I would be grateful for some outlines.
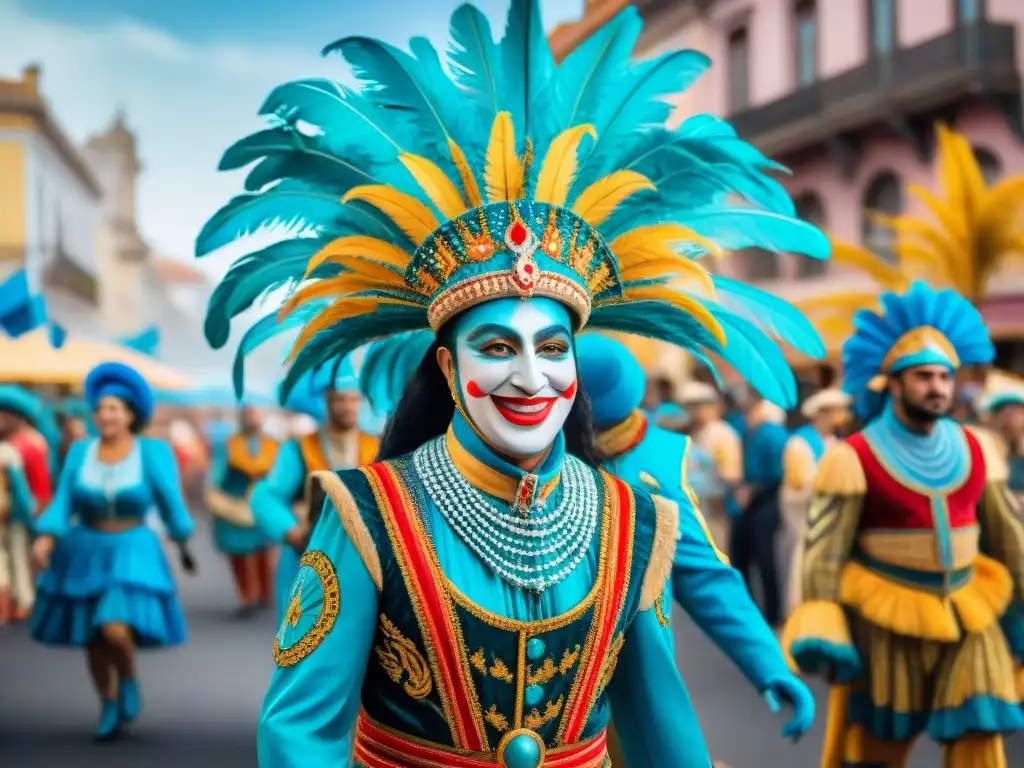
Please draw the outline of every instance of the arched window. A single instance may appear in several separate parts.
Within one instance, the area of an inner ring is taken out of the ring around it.
[[[796,197],[794,202],[797,215],[802,219],[820,228],[824,228],[826,224],[824,207],[820,197],[812,192],[807,192]],[[822,275],[826,272],[827,261],[797,255],[797,278],[809,278]]]
[[[744,278],[751,281],[764,281],[777,279],[779,275],[779,255],[775,252],[759,248],[749,248],[741,251]]]
[[[904,206],[903,195],[899,180],[892,172],[884,171],[877,174],[867,186],[862,203],[862,238],[864,245],[882,259],[890,263],[896,263],[895,245],[895,235],[889,226],[878,221],[876,214],[896,215],[902,212]]]
[[[992,185],[1001,178],[1003,171],[1001,160],[993,152],[981,147],[973,147],[973,153],[987,185]]]

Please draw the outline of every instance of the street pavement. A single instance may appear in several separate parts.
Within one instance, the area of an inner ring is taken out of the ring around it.
[[[90,739],[97,709],[82,654],[76,651],[47,649],[30,642],[23,627],[10,627],[0,632],[0,768],[256,768],[254,736],[261,698],[273,664],[270,650],[275,629],[270,614],[242,620],[236,617],[228,569],[212,550],[203,525],[195,545],[201,573],[197,578],[179,577],[190,630],[190,642],[182,648],[140,656],[139,672],[145,704],[143,714],[127,738],[114,744],[96,745]],[[716,760],[735,768],[816,768],[823,735],[825,689],[815,685],[820,713],[814,731],[796,746],[780,739],[781,716],[773,715],[727,660],[681,615],[675,616],[679,662]],[[931,744],[921,744],[908,768],[935,768],[942,763],[937,749]],[[1024,766],[1024,737],[1010,740],[1009,766]]]

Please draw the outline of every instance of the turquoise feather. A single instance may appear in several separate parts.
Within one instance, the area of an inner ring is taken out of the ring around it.
[[[803,354],[814,359],[824,359],[827,352],[824,342],[811,322],[797,309],[786,301],[755,287],[721,275],[711,275],[717,294],[718,303],[757,325],[760,329],[777,340],[783,340]]]
[[[720,354],[745,380],[751,382],[764,398],[788,410],[798,403],[796,382],[788,363],[777,344],[752,323],[724,308],[712,306],[710,310],[726,332],[727,341]]]
[[[687,225],[701,235],[714,241],[726,250],[740,250],[748,248],[758,248],[778,252],[801,253],[812,258],[827,259],[832,254],[829,239],[816,227],[806,222],[782,215],[753,208],[739,207],[719,207],[695,211],[686,218]]]
[[[534,150],[538,157],[543,157],[542,151],[557,134],[558,127],[549,121],[551,117],[548,105],[558,97],[556,86],[556,65],[548,43],[542,20],[539,0],[512,0],[509,7],[505,33],[500,45],[503,78],[502,89],[502,109],[511,112],[520,155],[524,153],[526,139],[528,135],[534,140]]]
[[[454,11],[450,23],[451,44],[449,50],[449,61],[455,77],[455,82],[467,92],[473,95],[480,106],[482,116],[491,122],[502,107],[502,67],[499,47],[494,41],[488,19],[480,10],[469,4],[464,4]]]

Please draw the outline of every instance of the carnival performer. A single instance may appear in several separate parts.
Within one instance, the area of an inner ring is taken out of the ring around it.
[[[7,532],[6,547],[13,601],[11,616],[16,622],[27,618],[32,612],[35,599],[35,580],[31,565],[31,521],[49,502],[52,496],[52,484],[50,448],[40,429],[46,417],[44,402],[24,388],[8,385],[3,388],[3,396],[0,400],[0,434],[5,442],[17,452],[20,458],[20,468],[35,504],[28,517],[21,515],[11,520]]]
[[[21,621],[31,613],[35,592],[30,556],[32,521],[37,512],[37,505],[25,473],[23,452],[14,446],[20,441],[19,434],[24,424],[33,424],[41,405],[36,397],[23,388],[11,385],[0,386],[0,627],[12,620]]]
[[[245,615],[271,604],[271,567],[269,543],[262,531],[255,523],[248,498],[255,484],[269,473],[278,454],[279,444],[262,433],[262,413],[251,405],[242,405],[238,413],[239,431],[228,439],[216,459],[205,497],[205,505],[214,518],[214,539],[217,549],[228,558],[238,595],[240,612]]]
[[[494,44],[483,12],[464,4],[452,16],[454,81],[427,40],[413,39],[411,55],[369,38],[347,38],[329,46],[352,62],[365,87],[358,93],[321,80],[283,85],[263,105],[276,124],[228,149],[222,168],[257,162],[249,188],[267,190],[235,198],[205,226],[196,243],[200,255],[283,215],[317,234],[276,245],[296,261],[296,275],[262,257],[244,257],[225,292],[254,290],[262,271],[270,285],[310,275],[282,309],[286,316],[328,296],[335,300],[304,321],[285,386],[380,337],[429,328],[437,336],[390,419],[375,465],[313,476],[329,498],[307,548],[275,646],[276,670],[264,704],[257,747],[262,768],[316,765],[478,766],[596,768],[607,763],[606,728],[611,701],[629,766],[707,768],[706,754],[694,762],[675,731],[685,692],[653,607],[666,588],[679,530],[679,507],[598,471],[587,399],[579,396],[573,335],[584,327],[644,333],[700,354],[719,355],[788,407],[795,397],[795,382],[775,341],[724,303],[724,296],[812,355],[825,351],[812,327],[787,304],[744,285],[706,273],[699,259],[717,251],[756,244],[825,258],[829,242],[817,229],[788,215],[793,204],[766,171],[774,166],[722,122],[702,114],[674,131],[660,127],[671,109],[666,102],[709,65],[698,52],[673,52],[646,63],[629,59],[642,25],[634,8],[626,9],[556,68],[535,0],[513,0],[503,42]],[[766,682],[766,691],[792,704],[788,676]],[[787,734],[801,734],[810,722],[802,701]],[[697,281],[693,293],[668,287],[684,275]],[[323,131],[293,129],[299,119]],[[730,172],[701,174],[713,164]],[[750,202],[731,208],[734,194]]]
[[[1004,373],[991,372],[988,378],[997,380],[994,386],[987,386],[981,405],[988,418],[988,426],[994,431],[996,439],[1002,442],[1005,449],[1008,466],[1008,486],[1017,499],[1019,504],[1024,508],[1024,380]]]
[[[306,547],[310,533],[309,504],[307,476],[313,472],[357,467],[372,462],[378,450],[378,439],[360,432],[358,425],[361,398],[358,380],[353,373],[350,361],[345,359],[336,372],[330,367],[319,375],[305,377],[301,402],[291,408],[315,418],[322,426],[317,430],[287,442],[280,447],[268,474],[254,485],[249,500],[249,505],[258,530],[266,540],[281,545],[275,577],[274,588],[279,624],[287,608],[291,589],[299,569],[299,559]],[[292,403],[299,392],[293,392]]]
[[[1024,727],[1024,716],[1014,684],[1013,662],[1024,654],[1024,533],[1006,486],[1006,467],[990,441],[977,439],[974,430],[946,418],[953,404],[954,374],[961,366],[988,364],[995,353],[977,308],[951,290],[937,291],[915,282],[905,294],[883,293],[881,314],[863,310],[855,317],[855,334],[843,345],[844,385],[865,428],[826,451],[818,468],[803,557],[803,603],[789,620],[784,639],[795,662],[807,673],[826,673],[834,685],[823,766],[904,766],[915,741],[922,733],[943,744],[944,768],[1006,768],[1003,736]]]
[[[794,430],[786,443],[783,455],[783,479],[781,493],[782,528],[779,537],[779,561],[785,565],[781,570],[786,586],[786,599],[785,616],[789,616],[800,603],[801,558],[814,477],[817,465],[825,451],[835,443],[841,431],[849,421],[850,396],[838,389],[826,388],[808,397],[801,406],[801,413],[809,422]]]
[[[38,596],[31,622],[31,637],[46,645],[84,647],[93,683],[100,698],[101,712],[95,735],[98,740],[110,740],[138,716],[142,705],[136,667],[136,651],[180,644],[186,640],[186,628],[173,576],[159,540],[144,518],[155,507],[178,548],[184,570],[193,572],[194,564],[186,543],[195,526],[183,501],[177,467],[170,447],[164,441],[140,436],[153,410],[153,391],[137,371],[120,363],[104,363],[91,370],[85,382],[85,397],[92,407],[99,436],[72,444],[54,499],[36,521],[33,554],[39,571]]]
[[[588,333],[577,340],[576,348],[579,379],[590,402],[597,432],[596,443],[608,471],[634,486],[673,500],[680,508],[680,532],[671,575],[664,594],[653,606],[659,622],[668,630],[673,597],[709,637],[730,658],[759,692],[768,690],[767,680],[786,680],[786,663],[775,637],[751,599],[741,575],[729,565],[728,559],[719,551],[697,504],[689,478],[693,445],[691,438],[657,427],[641,409],[645,383],[644,370],[626,346],[614,339]],[[681,718],[677,725],[678,739],[706,752],[695,714],[688,720]],[[794,677],[785,682],[791,699],[800,702],[807,712],[814,711],[811,696],[802,683]],[[779,703],[771,693],[767,695],[769,706],[777,711]]]
[[[774,627],[780,625],[783,619],[780,576],[777,557],[777,536],[781,526],[780,493],[783,476],[783,453],[790,434],[785,426],[786,414],[780,407],[764,399],[756,399],[747,412],[747,431],[743,439],[743,484],[735,491],[735,501],[740,511],[731,530],[731,556],[733,564],[744,576],[750,588],[753,584],[753,570],[757,571],[762,597],[764,618]]]
[[[685,382],[680,389],[679,398],[687,416],[687,431],[695,446],[711,456],[715,469],[715,476],[703,475],[703,494],[699,497],[714,543],[724,554],[729,552],[733,517],[739,513],[733,494],[743,480],[742,443],[736,431],[723,419],[721,397],[715,388],[702,382],[690,380]]]

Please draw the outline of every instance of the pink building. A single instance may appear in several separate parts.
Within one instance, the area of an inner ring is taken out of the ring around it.
[[[905,193],[907,183],[932,188],[933,123],[940,119],[969,137],[987,176],[1024,172],[1024,124],[1021,101],[1021,76],[1024,71],[1024,0],[638,0],[634,3],[646,21],[639,56],[653,55],[667,48],[691,47],[708,53],[715,65],[678,103],[677,118],[704,111],[729,117],[740,134],[794,171],[787,184],[802,215],[843,239],[863,242],[886,259],[891,245],[887,233],[872,225],[866,211],[913,212],[916,202]],[[794,298],[847,288],[861,277],[837,274],[837,268],[798,257],[759,252],[730,255],[722,269]],[[983,310],[999,343],[1000,363],[1024,370],[1024,348],[1015,341],[1024,338],[1024,270],[996,277]],[[625,2],[598,0],[587,4],[587,17],[605,16]],[[552,42],[572,37],[558,29]]]

